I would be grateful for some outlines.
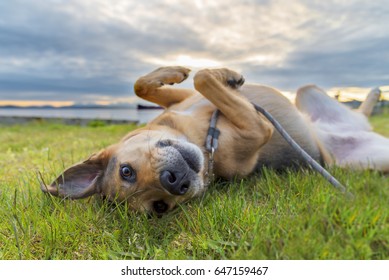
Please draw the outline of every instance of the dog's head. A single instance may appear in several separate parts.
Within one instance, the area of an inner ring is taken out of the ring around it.
[[[98,194],[112,201],[127,201],[130,208],[134,210],[152,212],[159,214],[169,211],[176,205],[200,194],[204,189],[204,157],[200,148],[189,142],[183,137],[172,132],[146,129],[140,129],[130,134],[117,144],[111,146],[91,156],[88,160],[70,167],[66,170],[49,186],[43,185],[42,190],[57,196],[66,197],[75,199],[84,198],[94,194]]]

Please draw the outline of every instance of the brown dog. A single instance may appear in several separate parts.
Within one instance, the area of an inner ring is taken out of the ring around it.
[[[258,85],[243,85],[244,80],[241,75],[228,69],[201,70],[194,77],[194,90],[164,86],[180,83],[187,78],[190,70],[182,67],[164,67],[138,79],[135,85],[135,91],[138,96],[166,108],[165,112],[144,127],[131,132],[119,142],[93,155],[87,160],[68,168],[49,186],[42,186],[43,191],[59,196],[77,199],[96,194],[118,201],[128,201],[129,207],[136,210],[154,212],[160,214],[172,209],[175,205],[198,195],[206,189],[209,164],[209,155],[204,146],[211,116],[215,110],[219,109],[221,113],[216,126],[221,131],[218,150],[214,154],[214,174],[218,177],[228,179],[247,176],[265,166],[277,169],[303,166],[304,162],[298,155],[280,136],[265,117],[257,112],[251,102],[260,105],[274,116],[301,147],[318,161],[356,169],[366,168],[389,172],[389,140],[372,132],[365,116],[369,115],[378,98],[379,92],[372,92],[357,112],[352,111],[330,98],[321,90],[314,86],[308,86],[298,90],[295,106],[279,92],[269,87]]]

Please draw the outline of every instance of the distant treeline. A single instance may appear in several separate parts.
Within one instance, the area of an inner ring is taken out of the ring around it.
[[[374,108],[373,113],[374,114],[381,114],[381,113],[389,111],[389,100],[381,100],[379,101],[378,101]],[[356,100],[350,100],[352,101],[348,101],[342,102],[342,103],[354,109],[358,108],[361,104],[363,102]]]

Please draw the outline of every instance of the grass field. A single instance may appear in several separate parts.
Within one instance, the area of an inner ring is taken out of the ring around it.
[[[308,170],[278,174],[266,169],[260,178],[254,177],[239,181],[213,185],[204,196],[181,206],[175,211],[161,218],[151,218],[145,215],[129,213],[124,205],[114,206],[106,204],[94,198],[75,201],[63,200],[45,195],[40,191],[38,176],[39,171],[46,182],[50,182],[66,167],[87,157],[92,153],[118,140],[135,126],[128,125],[115,125],[95,127],[80,127],[46,122],[24,125],[0,126],[0,259],[389,259],[389,178],[374,172],[353,172],[335,168],[330,171],[353,192],[356,198],[349,201],[318,175]],[[389,137],[389,113],[371,118],[376,131]]]

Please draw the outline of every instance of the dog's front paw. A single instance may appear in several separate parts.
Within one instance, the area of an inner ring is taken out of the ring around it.
[[[189,75],[190,69],[184,67],[178,66],[171,66],[167,67],[162,67],[155,70],[142,78],[144,80],[146,80],[149,85],[160,86],[177,84],[183,82]]]
[[[226,86],[231,88],[236,89],[243,85],[245,81],[244,77],[240,74],[234,71],[227,68],[223,68],[219,69],[205,69],[198,72],[195,77],[195,80],[206,79],[208,75],[213,77]]]
[[[244,84],[245,80],[243,76],[238,74],[237,76],[230,77],[227,81],[228,86],[235,89],[238,88]]]

